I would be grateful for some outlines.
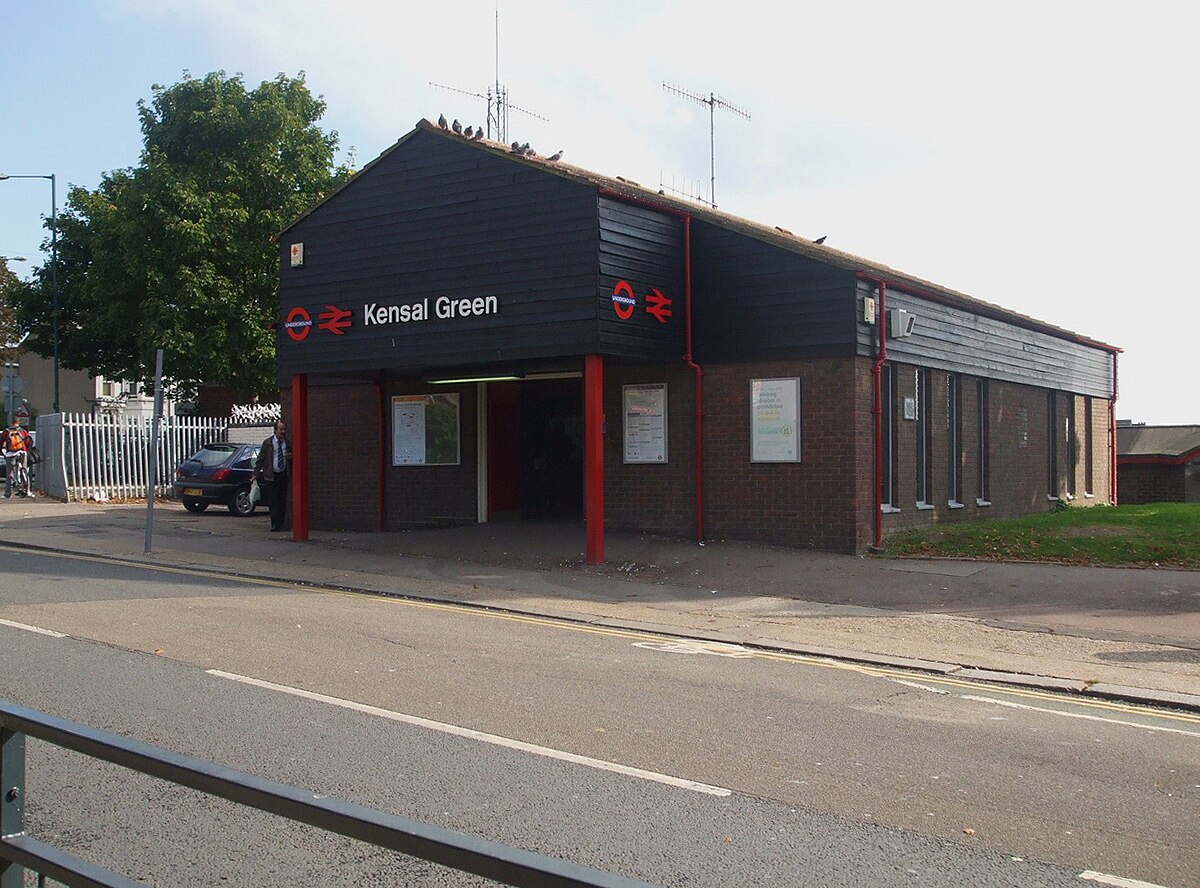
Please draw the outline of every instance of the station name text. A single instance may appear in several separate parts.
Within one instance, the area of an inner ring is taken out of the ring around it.
[[[498,314],[499,309],[498,296],[493,295],[484,297],[465,298],[437,297],[433,302],[433,314],[430,313],[430,300],[426,298],[418,302],[401,305],[382,305],[374,303],[364,305],[364,325],[368,326],[426,321],[432,317],[440,319],[449,319]]]

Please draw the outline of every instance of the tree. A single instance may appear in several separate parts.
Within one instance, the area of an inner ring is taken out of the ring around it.
[[[282,74],[248,92],[241,77],[215,71],[198,80],[187,76],[173,87],[154,86],[152,100],[138,102],[144,146],[138,166],[105,174],[96,190],[73,187],[59,220],[60,364],[116,378],[148,380],[153,376],[155,349],[164,348],[164,373],[181,387],[208,384],[228,386],[244,396],[275,389],[275,324],[278,319],[279,253],[272,236],[352,175],[346,167],[333,165],[338,136],[317,126],[327,106],[307,89],[303,73],[293,79]],[[18,321],[31,333],[27,345],[42,355],[51,354],[53,317],[49,267],[43,266],[18,306]]]
[[[18,328],[15,307],[20,291],[27,287],[8,267],[6,258],[0,257],[0,360],[7,361],[12,359],[20,342],[21,335]]]

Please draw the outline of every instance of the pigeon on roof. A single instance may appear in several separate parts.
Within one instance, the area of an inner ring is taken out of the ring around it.
[[[535,153],[527,141],[520,146],[520,153],[527,156],[531,156]]]
[[[563,155],[563,150],[559,149],[556,153],[546,159],[550,162],[556,162],[560,160]]]
[[[823,235],[812,242],[815,244],[823,244],[825,241],[827,236]]]
[[[473,138],[474,134],[473,126],[467,126],[463,133],[464,136],[469,139]]]
[[[472,140],[480,140],[484,137],[484,133],[482,128],[477,128],[474,135]]]
[[[448,125],[444,114],[440,114],[437,123],[439,127],[443,129],[447,129]]]
[[[457,134],[461,135],[463,130],[461,124],[456,118],[451,125],[451,129]]]
[[[512,153],[519,154],[523,154],[523,148],[519,142],[515,141],[510,145]]]

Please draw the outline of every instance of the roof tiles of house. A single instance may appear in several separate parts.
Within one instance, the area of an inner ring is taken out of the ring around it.
[[[1142,460],[1159,460],[1186,461],[1200,455],[1200,425],[1140,426],[1122,426],[1117,429],[1119,460],[1126,462],[1136,462]]]
[[[518,154],[508,145],[485,138],[469,139],[422,118],[413,129],[356,174],[353,178],[288,225],[280,234],[284,234],[340,191],[419,133],[424,132],[459,142],[510,160],[539,168],[556,175],[590,185],[618,199],[623,197],[641,203],[656,204],[666,211],[691,217],[855,273],[872,280],[883,280],[890,287],[986,316],[1118,354],[1122,349],[897,270],[885,265],[797,236],[783,228],[759,223],[685,199],[654,190],[619,176],[611,177],[559,160],[554,161],[536,154]]]

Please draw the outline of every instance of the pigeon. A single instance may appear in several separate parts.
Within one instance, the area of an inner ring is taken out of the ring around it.
[[[519,154],[523,154],[523,148],[519,142],[514,141],[511,146],[512,153]]]
[[[546,159],[550,162],[556,162],[560,160],[563,155],[563,150],[559,149],[556,153]]]
[[[483,139],[484,135],[483,129],[480,128],[475,131],[473,138],[475,140],[479,140]]]
[[[535,152],[531,148],[528,142],[521,144],[519,151],[524,155],[527,156],[532,156]]]
[[[821,236],[821,237],[813,241],[814,244],[823,244],[825,241],[827,236]]]
[[[447,129],[448,127],[447,121],[443,113],[442,115],[439,116],[438,122],[438,126],[443,129]]]
[[[467,126],[463,134],[465,138],[471,139],[474,135],[474,130],[472,126]]]
[[[451,125],[451,129],[457,134],[462,135],[462,127],[459,121],[456,118]]]

